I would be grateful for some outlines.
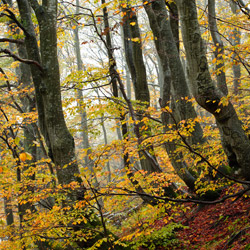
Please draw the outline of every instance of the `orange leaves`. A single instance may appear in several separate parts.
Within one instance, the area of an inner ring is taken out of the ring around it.
[[[32,155],[31,154],[26,152],[22,152],[21,154],[20,152],[19,158],[21,162],[25,162],[27,160],[31,160],[32,159]]]
[[[23,162],[25,162],[27,158],[27,154],[24,152],[19,155],[19,159]]]

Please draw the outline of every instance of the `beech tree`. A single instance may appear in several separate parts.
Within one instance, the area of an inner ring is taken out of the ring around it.
[[[21,0],[17,2],[21,18],[21,22],[17,21],[15,15],[11,13],[12,20],[21,28],[25,36],[25,43],[28,57],[27,61],[30,63],[32,77],[35,89],[36,106],[38,111],[39,127],[45,139],[49,156],[55,165],[55,167],[59,184],[66,185],[75,182],[78,186],[77,190],[72,190],[68,193],[69,204],[73,205],[75,201],[79,201],[84,199],[85,188],[82,183],[75,153],[75,149],[74,140],[72,136],[69,132],[65,122],[62,108],[60,84],[60,74],[57,53],[57,1],[50,1],[44,2],[40,5],[37,1],[31,1]],[[33,8],[39,25],[40,45],[38,48],[38,41],[33,21],[31,15]],[[76,240],[79,246],[84,247],[91,246],[96,241],[84,242]],[[97,221],[92,220],[92,223],[96,225]],[[74,231],[80,228],[73,226]],[[25,136],[28,138],[29,134]]]
[[[183,40],[187,57],[188,65],[188,71],[191,90],[196,100],[201,106],[214,115],[216,121],[224,142],[224,148],[232,167],[240,168],[242,171],[242,176],[248,180],[250,179],[249,170],[249,159],[250,161],[249,151],[250,143],[244,131],[232,104],[229,101],[225,106],[220,102],[223,97],[223,93],[216,87],[214,82],[211,78],[203,43],[200,33],[199,23],[197,17],[196,1],[191,0],[189,1],[176,1],[179,9],[180,15]]]

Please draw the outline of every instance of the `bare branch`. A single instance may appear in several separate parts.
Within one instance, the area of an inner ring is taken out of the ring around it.
[[[19,44],[23,44],[25,42],[22,40],[7,38],[0,38],[0,42],[6,42]]]
[[[43,74],[44,72],[44,70],[42,66],[37,62],[32,60],[24,59],[23,59],[16,55],[11,52],[10,50],[6,49],[0,49],[0,53],[3,53],[8,55],[8,57],[11,57],[18,61],[28,64],[33,64],[37,66],[40,70]]]

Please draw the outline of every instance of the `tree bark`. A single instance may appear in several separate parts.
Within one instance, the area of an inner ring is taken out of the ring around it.
[[[40,52],[39,50],[33,25],[31,18],[31,12],[29,2],[26,0],[18,0],[18,5],[23,25],[28,33],[25,36],[25,42],[28,55],[28,58],[41,64],[43,68],[43,73],[35,65],[31,65],[32,76],[35,87],[36,97],[39,119],[39,123],[41,131],[46,141],[49,150],[49,154],[56,166],[58,180],[60,184],[68,184],[73,181],[81,182],[81,178],[79,178],[79,171],[74,150],[75,149],[74,140],[67,128],[64,118],[62,107],[60,87],[60,76],[57,55],[57,36],[56,32],[57,14],[57,1],[44,1],[42,6],[35,1],[31,1],[30,3],[35,12],[39,23],[40,41]],[[77,196],[72,197],[75,201],[76,197]]]
[[[83,94],[81,89],[77,89],[77,102],[78,104],[81,121],[80,127],[81,133],[82,142],[81,144],[82,148],[86,150],[86,155],[84,159],[85,164],[91,172],[93,177],[94,177],[94,186],[97,186],[98,183],[96,175],[94,172],[94,163],[90,158],[89,156],[92,152],[89,141],[88,129],[87,118],[87,112],[83,102]],[[76,27],[73,31],[74,33],[75,51],[77,62],[77,70],[82,72],[83,68],[83,64],[81,56],[80,44],[79,37],[79,30],[77,25]],[[76,0],[76,15],[80,14],[79,13],[79,0]]]
[[[168,15],[166,10],[164,1],[159,0],[149,4],[145,4],[144,7],[147,13],[150,22],[150,26],[153,32],[155,39],[155,44],[160,60],[159,60],[163,70],[164,76],[163,94],[162,95],[161,106],[164,110],[165,107],[170,105],[170,96],[172,90],[172,100],[176,106],[177,114],[173,113],[177,121],[184,120],[193,119],[196,117],[196,113],[190,102],[185,102],[185,97],[190,97],[185,75],[178,52],[179,38],[178,32],[174,29],[175,38],[174,38],[170,22],[168,20]],[[175,170],[180,177],[192,191],[194,189],[195,179],[187,169],[187,165],[182,159],[182,154],[176,155],[176,142],[166,142],[166,149],[171,160],[173,166]],[[200,143],[204,142],[202,130],[199,124],[195,123],[195,129],[191,137],[191,143]],[[162,120],[165,127],[164,132],[169,131],[168,126],[171,122],[171,116],[166,112],[162,112]],[[178,26],[175,19],[172,27],[176,29]],[[174,5],[172,8],[177,6]]]
[[[184,120],[193,119],[197,117],[196,113],[191,103],[186,101],[185,97],[191,98],[190,95],[185,75],[179,55],[177,46],[176,45],[176,38],[174,39],[172,30],[170,24],[168,20],[168,15],[167,11],[165,7],[165,2],[161,0],[157,0],[150,4],[144,5],[146,11],[149,18],[151,28],[153,32],[155,39],[155,43],[158,54],[165,74],[164,86],[164,96],[167,96],[165,101],[163,97],[163,106],[166,106],[169,101],[170,91],[172,88],[172,95],[176,102],[176,107],[179,114],[180,120]],[[204,142],[202,130],[200,124],[196,122],[194,132],[192,133],[191,140],[194,144]]]
[[[226,80],[225,70],[224,57],[223,59],[224,53],[224,46],[217,25],[215,7],[215,0],[208,0],[208,15],[209,29],[212,36],[213,41],[215,48],[214,54],[216,59],[216,71],[217,85],[219,89],[224,95],[228,95],[228,90]]]
[[[118,96],[118,92],[117,90],[119,85],[119,87],[122,95],[128,105],[128,108],[131,116],[135,123],[134,128],[135,135],[138,140],[138,147],[140,144],[140,134],[139,127],[135,120],[135,113],[132,105],[130,100],[126,94],[124,84],[123,84],[119,74],[115,69],[116,63],[115,59],[113,56],[112,49],[111,36],[108,31],[106,34],[106,47],[108,51],[109,60],[110,64],[110,73],[112,78],[113,94],[116,99]],[[153,205],[157,205],[157,200],[149,198],[143,195],[145,193],[139,182],[135,178],[133,173],[131,169],[132,163],[128,153],[124,153],[123,157],[125,170],[129,179],[135,188],[138,193],[143,194],[139,196],[146,202]],[[128,135],[128,127],[125,121],[126,119],[121,109],[120,118],[122,129],[122,134],[125,140]],[[110,31],[109,27],[108,16],[107,8],[105,6],[103,9],[105,25],[105,30]],[[168,186],[165,191],[167,196],[174,197],[176,196],[175,192],[172,186]],[[148,161],[152,161],[155,169],[159,164],[154,162],[154,158],[145,150],[143,152],[146,156]],[[124,31],[124,38],[128,35],[129,29]],[[127,47],[130,45],[124,41]],[[106,1],[102,0],[103,5]],[[133,66],[133,63],[129,66]],[[125,50],[126,52],[126,46]],[[159,169],[156,170],[159,171]]]
[[[241,82],[241,66],[239,62],[237,61],[239,60],[238,53],[236,53],[237,48],[236,48],[241,42],[241,33],[239,29],[235,27],[233,30],[233,34],[231,35],[230,36],[230,40],[232,44],[233,48],[232,63],[233,63],[232,67],[233,71],[233,87],[234,85],[233,91],[235,95],[239,94],[239,89]],[[230,3],[231,8],[232,12],[236,15],[238,14],[237,11],[239,8],[235,1],[231,0]]]
[[[85,188],[82,184],[80,173],[76,159],[74,140],[72,136],[69,132],[65,122],[62,107],[60,85],[60,77],[57,53],[57,1],[53,0],[43,1],[41,6],[36,0],[17,0],[22,23],[25,29],[25,42],[28,58],[36,62],[42,66],[38,68],[36,65],[31,65],[31,72],[35,88],[36,102],[38,111],[39,125],[49,150],[49,155],[54,163],[56,169],[58,181],[62,186],[75,182],[79,184],[80,188],[73,190],[67,193],[67,205],[71,206],[78,201],[84,200],[85,192]],[[100,233],[95,233],[93,238],[81,241],[76,238],[76,242],[80,248],[85,249],[94,245],[103,235]],[[69,225],[76,232],[85,228],[101,227],[100,221],[96,216],[95,219],[88,220],[88,224],[82,223],[75,226]],[[40,42],[40,48],[38,48],[36,36],[31,16],[30,4],[34,10],[39,24]],[[109,243],[104,242],[102,245],[103,249],[108,249]],[[78,235],[72,235],[73,240]],[[92,212],[90,210],[88,214]]]
[[[139,103],[142,109],[138,111],[139,115],[139,120],[141,120],[144,116],[145,111],[142,110],[150,106],[150,95],[147,80],[146,68],[143,60],[141,39],[138,21],[135,11],[133,11],[131,7],[127,7],[129,8],[123,10],[127,13],[123,20],[123,28],[125,51],[126,59],[128,67],[129,68],[135,92],[135,99],[141,103]],[[139,151],[140,162],[142,169],[150,173],[159,171],[148,157],[143,152]],[[149,146],[146,150],[152,152],[154,152],[153,147]],[[140,129],[143,126],[142,121],[139,125]],[[151,157],[156,161],[156,159],[152,153]],[[150,133],[150,128],[145,132]]]
[[[231,148],[235,155],[236,160],[240,167],[241,168],[243,177],[250,181],[250,156],[249,152],[250,148],[250,144],[234,109],[232,104],[229,101],[228,105],[223,106],[220,101],[223,96],[222,92],[216,88],[214,83],[211,78],[208,67],[207,59],[205,53],[202,39],[200,33],[200,29],[197,17],[196,3],[195,0],[176,0],[181,18],[182,35],[188,63],[190,82],[192,92],[196,100],[201,106],[214,115],[218,126],[226,142]]]

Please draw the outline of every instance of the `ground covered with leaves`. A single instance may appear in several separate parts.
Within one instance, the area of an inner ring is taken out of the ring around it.
[[[250,198],[248,194],[241,197],[228,199],[222,203],[210,205],[198,205],[190,203],[184,205],[172,206],[170,209],[161,207],[156,211],[153,207],[150,214],[150,209],[142,208],[140,212],[132,216],[135,223],[131,225],[132,219],[130,218],[129,222],[132,227],[124,227],[121,234],[124,240],[129,240],[134,243],[131,245],[132,249],[146,250],[157,249],[161,250],[166,249],[193,249],[225,250],[229,249],[236,250],[242,249],[246,250],[250,249]],[[223,197],[238,187],[233,186],[221,192],[221,197]],[[158,212],[160,216],[154,220],[151,215]],[[142,219],[142,214],[146,214],[148,219]],[[149,223],[151,219],[153,222]]]

